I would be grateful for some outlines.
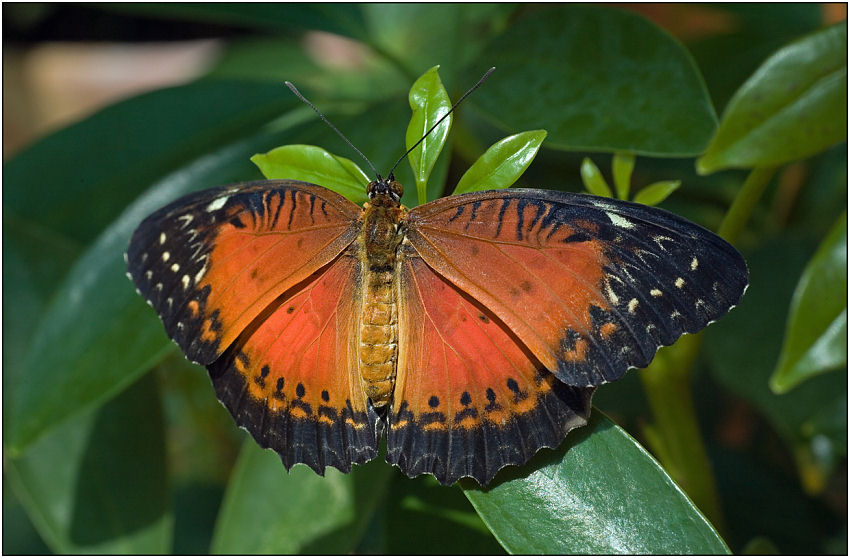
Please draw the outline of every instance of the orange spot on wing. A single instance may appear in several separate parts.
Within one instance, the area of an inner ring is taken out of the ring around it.
[[[600,334],[604,340],[608,338],[618,329],[617,324],[610,322],[608,322],[603,324],[600,328]]]
[[[564,351],[563,358],[568,362],[580,362],[585,360],[588,347],[588,342],[584,339],[580,339],[575,342],[575,348],[572,350]]]

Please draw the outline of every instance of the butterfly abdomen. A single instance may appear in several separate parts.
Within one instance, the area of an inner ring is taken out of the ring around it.
[[[360,373],[365,393],[375,407],[383,407],[390,401],[395,380],[398,350],[398,327],[395,295],[396,269],[396,250],[402,238],[397,226],[405,211],[392,201],[375,199],[365,210],[362,232],[358,240],[363,248],[363,307],[361,322],[359,349]]]

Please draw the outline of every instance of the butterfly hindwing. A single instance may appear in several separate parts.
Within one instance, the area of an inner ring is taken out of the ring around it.
[[[258,181],[202,191],[188,195],[159,210],[143,221],[134,234],[127,252],[128,273],[139,291],[157,311],[168,334],[192,361],[204,364],[214,361],[261,312],[283,292],[331,261],[356,238],[361,209],[340,195],[321,187],[297,181]]]
[[[216,392],[240,426],[245,427],[262,447],[275,449],[288,469],[295,463],[304,463],[322,475],[326,466],[332,466],[344,472],[350,471],[351,463],[363,463],[375,457],[379,432],[377,416],[364,397],[358,373],[356,333],[359,320],[360,261],[348,250],[335,260],[283,294],[250,325],[221,357],[208,366]]]
[[[437,274],[409,247],[402,247],[399,282],[399,355],[393,402],[387,416],[387,461],[397,465],[409,476],[431,472],[442,484],[451,484],[461,477],[469,476],[486,485],[504,465],[525,463],[540,447],[557,447],[570,429],[586,424],[593,388],[573,387],[558,381],[521,343],[497,317]]]
[[[594,386],[619,378],[629,367],[646,367],[660,346],[672,344],[681,334],[696,332],[738,303],[747,285],[748,275],[744,260],[733,247],[709,231],[665,211],[627,202],[542,190],[512,189],[468,194],[440,199],[410,211],[407,222],[409,241],[429,266],[498,316],[550,371],[569,385]]]

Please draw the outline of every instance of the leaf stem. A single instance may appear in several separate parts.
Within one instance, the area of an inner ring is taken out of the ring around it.
[[[691,384],[691,373],[701,345],[701,334],[684,336],[674,346],[662,348],[648,368],[640,374],[655,422],[647,431],[647,440],[669,473],[721,532],[725,530],[725,524],[712,470],[696,417]],[[750,172],[719,228],[718,234],[732,243],[739,237],[759,200],[778,167],[758,167]]]
[[[682,488],[719,531],[724,531],[724,521],[713,474],[696,417],[690,379],[690,373],[699,351],[702,337],[698,334],[683,337],[674,346],[661,348],[650,366],[640,374],[654,419],[654,423],[648,432],[647,440],[669,474]]]
[[[751,170],[719,228],[717,234],[733,244],[739,237],[751,215],[753,210],[770,182],[778,167],[773,166],[769,167],[757,167]]]

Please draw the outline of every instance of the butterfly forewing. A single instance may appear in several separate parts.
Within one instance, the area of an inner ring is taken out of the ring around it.
[[[627,202],[541,190],[516,189],[468,194],[441,199],[413,209],[408,216],[408,239],[429,266],[499,317],[551,372],[571,386],[593,386],[617,379],[630,367],[644,367],[650,362],[659,346],[672,344],[681,334],[696,332],[738,303],[746,287],[749,274],[739,252],[711,232],[665,211]]]
[[[262,181],[213,189],[191,194],[159,210],[146,219],[134,233],[127,253],[129,274],[140,292],[158,313],[168,334],[191,360],[203,364],[212,363],[263,310],[285,291],[304,279],[342,252],[356,237],[361,209],[343,197],[324,188],[296,181]]]

